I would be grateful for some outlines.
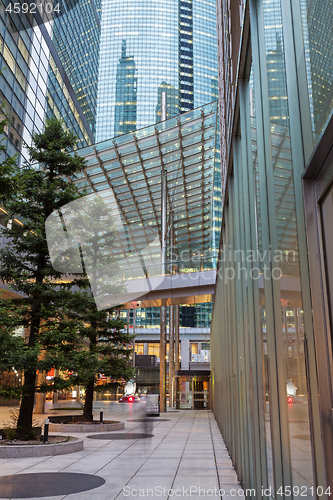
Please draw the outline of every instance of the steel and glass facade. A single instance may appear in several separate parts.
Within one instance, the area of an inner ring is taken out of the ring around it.
[[[202,2],[198,0],[146,0],[138,2],[133,0],[103,0],[102,5],[101,40],[98,96],[97,141],[105,140],[111,137],[148,126],[160,120],[161,92],[165,89],[167,96],[167,114],[168,118],[210,102],[217,98],[217,50],[216,27],[216,3],[212,0]],[[121,108],[127,106],[126,120],[122,118]],[[126,60],[124,56],[124,47],[126,47]]]
[[[0,79],[1,100],[4,104],[4,110],[10,115],[10,124],[5,131],[5,143],[8,155],[19,153],[20,162],[28,158],[25,145],[31,145],[31,135],[33,131],[43,131],[45,116],[55,116],[64,120],[64,126],[74,131],[78,138],[78,147],[90,144],[94,141],[97,93],[100,5],[93,0],[86,2],[81,0],[52,22],[44,23],[38,14],[24,13],[22,8],[17,14],[9,7],[10,12],[6,10],[11,2],[5,0],[0,3],[0,48],[2,75]]]
[[[220,62],[225,81],[220,84],[222,111],[221,139],[225,142],[223,173],[225,198],[216,290],[211,333],[211,357],[213,409],[239,477],[248,498],[283,497],[329,498],[333,488],[332,383],[332,336],[331,267],[332,243],[330,226],[332,222],[332,129],[330,84],[332,71],[332,46],[330,42],[332,7],[317,1],[249,0],[244,2],[219,1]]]
[[[45,42],[41,31],[32,18],[25,14],[10,14],[6,10],[10,2],[6,1],[0,3],[0,47],[2,75],[0,78],[1,100],[4,104],[4,111],[10,115],[10,124],[5,132],[5,143],[8,155],[12,156],[17,153],[24,152],[24,142],[30,143],[31,131],[36,130],[42,130],[45,115],[48,74],[49,48]]]
[[[310,104],[311,118],[311,122],[315,143],[318,139],[319,135],[325,128],[333,107],[333,95],[332,91],[333,71],[333,56],[332,52],[333,40],[332,22],[333,20],[333,6],[331,2],[326,3],[324,7],[321,1],[300,0],[300,4],[302,20],[302,30],[306,59],[307,78],[306,79]]]
[[[153,0],[146,0],[138,2],[133,0],[104,0],[102,4],[101,37],[98,97],[97,130],[97,142],[105,140],[115,136],[115,120],[117,103],[122,101],[128,91],[125,80],[117,80],[117,73],[122,55],[122,48],[126,43],[126,52],[136,70],[136,105],[133,100],[131,106],[136,106],[136,118],[135,113],[128,119],[131,130],[140,129],[156,122],[156,107],[158,103],[158,91],[162,82],[178,89],[178,2],[174,0],[165,0],[157,2]],[[119,88],[122,82],[124,88]]]
[[[180,327],[189,329],[192,328],[209,329],[211,324],[212,312],[212,302],[200,304],[183,306],[179,305],[179,323]],[[155,328],[160,322],[160,307],[150,307],[144,309],[138,308],[136,315],[136,328],[149,328],[147,329]]]
[[[98,95],[97,132],[97,142],[151,125],[161,120],[161,92],[167,92],[167,119],[210,102],[218,98],[216,14],[216,4],[214,0],[207,0],[203,2],[199,0],[146,0],[138,2],[134,0],[103,0],[102,5],[101,40]],[[221,218],[220,153],[217,147],[216,158],[216,176],[214,184],[214,230],[213,245],[218,246]],[[138,327],[157,326],[160,321],[160,312],[158,308],[144,311],[138,315]],[[211,316],[211,305],[197,305],[195,316],[196,326],[209,327]]]
[[[51,39],[57,57],[50,59],[48,93],[49,113],[59,114],[64,120],[67,127],[73,131],[79,139],[78,147],[82,147],[90,143],[94,140],[96,129],[97,95],[100,37],[100,25],[101,7],[100,0],[79,0],[62,15],[53,21]],[[59,76],[62,69],[63,77]],[[73,97],[73,92],[75,96],[75,104]]]

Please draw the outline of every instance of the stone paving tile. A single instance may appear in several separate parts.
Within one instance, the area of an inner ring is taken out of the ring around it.
[[[216,475],[216,471],[215,462],[213,461],[208,461],[202,460],[195,459],[191,460],[182,460],[180,464],[179,469],[180,471],[185,470],[189,470],[193,469],[194,471],[198,470],[207,471],[213,471]]]
[[[83,451],[68,455],[28,459],[0,460],[0,476],[23,472],[77,472],[94,474],[105,479],[105,484],[95,489],[65,496],[49,497],[55,500],[117,500],[133,499],[128,488],[145,490],[145,499],[168,498],[168,489],[185,488],[178,498],[188,498],[187,489],[192,487],[191,494],[195,500],[213,498],[219,498],[212,490],[219,487],[218,477],[222,488],[226,486],[224,500],[238,500],[238,496],[230,497],[230,489],[240,488],[236,475],[224,443],[212,413],[204,410],[171,412],[160,416],[171,419],[167,422],[159,422],[153,429],[154,437],[148,440],[126,441],[109,441],[88,439],[86,434],[79,434],[85,441]],[[139,432],[140,427],[125,420],[134,416],[124,412],[121,418],[117,405],[112,407],[119,412],[115,416],[107,410],[104,411],[105,418],[121,419],[125,421],[125,432],[134,431]],[[157,496],[154,488],[160,488]],[[50,500],[44,496],[38,500]]]
[[[209,475],[211,476],[205,475],[183,475],[177,474],[175,481],[173,485],[173,489],[181,488],[183,487],[188,489],[192,492],[196,494],[200,494],[200,489],[204,491],[211,489],[218,488],[219,486],[217,475]]]
[[[211,492],[208,493],[210,494],[201,495],[193,494],[189,497],[188,498],[192,500],[208,500],[212,499],[213,500],[217,500],[217,499],[221,500],[221,496],[219,494],[218,490],[214,490]],[[184,495],[183,498],[186,498]]]
[[[63,496],[56,496],[42,497],[43,500],[62,500],[66,498],[66,497],[62,495]],[[29,497],[29,500],[41,500],[41,497]],[[1,497],[0,496],[1,500],[11,500],[9,499],[4,499]],[[23,499],[16,499],[15,497],[15,500],[23,500]],[[28,500],[25,497],[24,500]]]
[[[159,488],[171,488],[174,478],[174,474],[170,474],[167,470],[165,475],[155,475],[149,478],[136,475],[132,477],[130,481],[126,484],[127,488],[138,488],[136,489],[145,488],[150,488],[154,489],[158,487]]]
[[[242,490],[239,484],[238,485],[221,483],[220,486],[220,491],[222,495],[223,500],[231,500],[234,498],[238,500],[242,498],[244,500],[245,498],[244,493],[242,493]]]
[[[111,500],[117,497],[121,492],[123,487],[123,483],[117,482],[110,480],[100,487],[96,489],[78,493],[67,496],[66,499],[75,500]]]

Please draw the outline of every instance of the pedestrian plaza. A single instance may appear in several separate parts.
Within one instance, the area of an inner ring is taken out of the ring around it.
[[[10,479],[0,491],[0,498],[37,498],[45,500],[53,499],[106,500],[133,498],[184,498],[193,497],[198,500],[202,498],[237,498],[243,496],[242,491],[222,437],[212,412],[208,410],[171,410],[145,423],[143,404],[123,405],[116,403],[102,403],[96,402],[94,412],[97,419],[102,408],[105,419],[124,421],[125,428],[121,433],[132,433],[153,436],[140,439],[112,439],[119,431],[103,433],[102,439],[96,439],[98,434],[94,433],[94,439],[88,438],[89,434],[74,434],[78,437],[84,439],[84,449],[80,452],[50,457],[11,459],[0,459],[0,486],[2,476],[27,475],[21,483],[22,496],[3,496],[2,490],[8,490]],[[54,412],[47,403],[46,415],[35,415],[36,421],[42,421],[49,414],[70,412]],[[2,424],[9,416],[9,410],[1,407],[0,418]],[[72,474],[72,476],[63,476],[58,473]],[[45,491],[49,496],[41,496]]]

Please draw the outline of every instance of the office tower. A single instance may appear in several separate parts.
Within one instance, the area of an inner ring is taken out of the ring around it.
[[[176,88],[163,81],[158,89],[158,95],[156,109],[156,122],[160,122],[162,113],[161,104],[162,96],[162,92],[166,92],[166,99],[167,103],[166,112],[166,117],[167,119],[177,115],[180,113],[179,100],[179,91],[177,87]]]
[[[126,54],[126,40],[122,40],[122,52],[117,66],[116,81],[116,91],[115,114],[114,134],[117,136],[125,134],[133,130],[136,126],[137,104],[137,95],[136,97],[137,88],[136,65],[133,57]]]
[[[285,64],[280,30],[275,26],[275,43],[272,45],[268,43],[267,58],[267,75],[269,99],[269,109],[272,122],[282,125],[288,126],[289,122],[287,94],[285,74]],[[270,18],[270,29],[274,29],[274,19]]]
[[[45,117],[54,115],[64,120],[64,125],[75,132],[78,137],[78,146],[90,145],[94,140],[97,88],[99,36],[98,5],[94,0],[74,2],[68,5],[65,12],[51,22],[43,23],[48,17],[42,19],[38,14],[24,13],[22,9],[17,13],[13,12],[9,0],[0,3],[0,48],[2,75],[0,79],[0,98],[4,103],[4,109],[10,116],[10,124],[6,133],[5,143],[8,155],[20,154],[20,163],[27,157],[25,143],[30,145],[32,131],[42,131]]]
[[[97,142],[108,139],[117,135],[118,106],[118,102],[126,102],[126,92],[120,97],[122,90],[117,76],[120,71],[128,72],[129,87],[125,87],[130,93],[131,83],[136,83],[136,123],[129,124],[132,130],[143,128],[156,122],[159,115],[161,89],[165,87],[168,98],[168,112],[170,117],[214,100],[216,95],[212,88],[212,79],[217,76],[216,6],[214,0],[203,2],[196,0],[145,0],[138,2],[134,0],[104,0],[102,4],[101,33],[97,118]],[[126,56],[132,58],[136,69],[136,76],[131,76],[132,68],[129,61],[122,60],[123,42],[126,41]]]
[[[179,0],[179,60],[180,58],[179,65],[180,66],[179,73],[180,108],[183,113],[194,108],[194,86],[193,63],[193,54],[194,50],[193,43],[193,0]]]
[[[50,63],[48,92],[49,100],[53,100],[55,108],[59,103],[58,111],[68,127],[75,132],[80,139],[79,147],[83,146],[90,141],[94,141],[96,130],[96,116],[98,75],[101,7],[100,0],[73,0],[69,3],[70,9],[66,9],[66,13],[55,19],[53,26],[51,37],[54,48],[65,74],[65,80],[68,80],[77,101],[79,116],[75,112],[73,117],[73,105],[68,94],[65,84],[58,80],[58,73]],[[56,112],[54,107],[51,112]]]
[[[306,58],[309,94],[312,115],[313,127],[316,137],[321,133],[329,116],[333,106],[333,95],[332,91],[333,75],[333,54],[332,50],[333,40],[332,21],[333,23],[333,5],[330,1],[323,4],[317,0],[301,0],[303,27],[304,44],[306,49]]]
[[[167,97],[167,119],[214,100],[218,99],[216,20],[216,6],[214,0],[203,2],[196,0],[146,0],[139,2],[135,0],[104,0],[102,4],[101,35],[96,138],[98,142],[150,125],[161,120],[161,93],[165,90]],[[214,214],[213,246],[218,242],[221,219],[221,194],[219,171],[220,163],[219,150],[216,155],[217,173],[214,184]],[[149,308],[137,313],[137,327],[146,327],[151,328],[159,324],[159,308]],[[209,328],[212,308],[212,304],[200,304],[192,317],[193,326]]]
[[[0,99],[4,104],[4,111],[10,115],[10,124],[5,132],[6,137],[4,141],[8,155],[12,156],[18,152],[24,151],[24,141],[29,143],[31,132],[35,130],[41,130],[43,126],[46,104],[46,95],[48,72],[49,48],[42,37],[42,33],[32,17],[24,14],[9,13],[6,9],[10,2],[1,3],[0,8],[1,13],[0,20],[0,46],[2,75],[0,79]]]

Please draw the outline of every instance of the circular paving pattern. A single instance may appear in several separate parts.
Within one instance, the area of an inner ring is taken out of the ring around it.
[[[90,435],[86,437],[92,439],[113,440],[120,440],[137,439],[150,438],[154,436],[152,434],[136,433],[120,433],[116,434],[102,434]]]
[[[155,422],[170,421],[170,419],[166,419],[152,418],[144,418],[140,419],[130,419],[126,421],[135,422]]]
[[[0,498],[31,498],[52,496],[73,494],[86,491],[97,488],[105,483],[105,479],[95,475],[75,473],[32,473],[30,474],[18,474],[0,477]]]

